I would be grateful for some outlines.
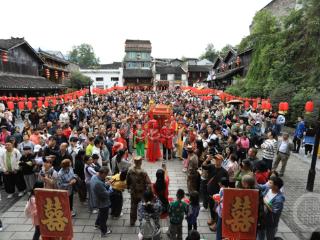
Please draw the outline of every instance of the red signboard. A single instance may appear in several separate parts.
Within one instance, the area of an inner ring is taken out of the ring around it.
[[[73,235],[72,221],[70,209],[69,202],[68,192],[63,190],[41,189],[36,189],[35,194],[37,209],[37,211],[42,239],[72,239]]]
[[[222,223],[222,236],[226,238],[232,239],[247,240],[256,239],[257,220],[258,216],[259,194],[258,190],[231,189],[224,189],[223,200]]]

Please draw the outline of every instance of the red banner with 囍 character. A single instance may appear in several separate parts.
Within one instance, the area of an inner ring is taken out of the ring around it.
[[[259,198],[259,194],[258,190],[231,189],[224,189],[223,198],[222,223],[222,236],[226,238],[232,239],[247,240],[256,239],[256,234],[258,214]]]
[[[36,189],[35,193],[35,197],[36,201],[37,211],[42,239],[46,239],[48,238],[53,239],[57,238],[66,239],[72,239],[73,235],[72,221],[69,202],[68,192],[63,190],[41,189]]]

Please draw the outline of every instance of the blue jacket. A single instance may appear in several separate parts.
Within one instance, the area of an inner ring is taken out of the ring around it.
[[[93,176],[90,181],[90,188],[92,200],[97,208],[103,208],[110,207],[111,204],[110,199],[110,193],[104,181],[102,180],[97,176]]]
[[[299,122],[295,130],[294,136],[297,137],[302,138],[304,133],[306,130],[304,121],[300,121],[302,122]]]
[[[272,211],[271,211],[268,209],[266,213],[266,227],[268,228],[272,228],[277,227],[279,222],[280,218],[283,208],[285,200],[285,198],[282,192],[280,191],[271,201],[271,205]],[[269,184],[267,183],[263,185],[259,185],[259,187],[261,190],[263,194],[263,197],[265,197],[270,189]]]

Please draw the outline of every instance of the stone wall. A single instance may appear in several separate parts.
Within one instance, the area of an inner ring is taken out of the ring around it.
[[[263,10],[267,10],[269,11],[275,16],[279,18],[289,15],[290,11],[294,9],[295,9],[297,0],[273,0],[264,8],[263,9]]]

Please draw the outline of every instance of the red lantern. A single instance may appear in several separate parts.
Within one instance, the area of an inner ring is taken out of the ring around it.
[[[25,104],[23,101],[19,101],[18,104],[19,111],[20,110],[24,110]]]
[[[313,101],[308,101],[305,105],[305,109],[306,113],[312,113],[314,110],[314,105]]]
[[[249,101],[247,101],[249,100],[245,101],[244,105],[245,109],[249,109],[250,105]]]
[[[52,99],[52,104],[54,107],[57,103],[57,100],[56,99]]]
[[[38,100],[37,103],[38,108],[42,108],[43,103],[42,102],[41,100]]]
[[[45,70],[45,75],[48,80],[50,77],[50,71],[47,67]]]
[[[255,109],[259,106],[258,105],[257,101],[253,101],[253,106],[252,104],[253,109]]]
[[[49,106],[49,102],[47,101],[45,101],[44,104],[45,107],[48,107]]]
[[[33,107],[33,105],[31,101],[28,101],[27,103],[27,107],[30,111]]]
[[[65,76],[63,71],[61,74],[61,79],[64,80]]]
[[[55,70],[55,78],[58,79],[59,75],[57,70]]]
[[[7,105],[9,110],[13,110],[14,108],[14,103],[12,101],[8,101],[10,102],[7,102]]]
[[[3,63],[7,63],[8,61],[8,56],[7,52],[2,52],[2,54],[1,58]]]

